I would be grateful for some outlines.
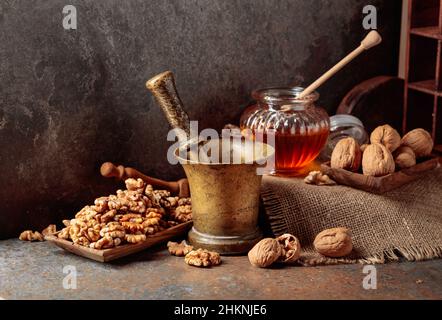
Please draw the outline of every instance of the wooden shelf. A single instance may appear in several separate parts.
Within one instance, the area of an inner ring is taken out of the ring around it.
[[[404,108],[402,126],[402,131],[404,134],[409,130],[420,127],[426,129],[431,135],[436,145],[436,150],[440,150],[440,146],[442,142],[442,0],[408,0],[408,18],[407,39],[404,98]]]
[[[442,97],[442,91],[438,91],[436,88],[435,80],[423,80],[425,81],[414,82],[408,83],[408,88],[422,92],[432,95],[436,95],[437,96]]]
[[[421,36],[435,39],[440,40],[442,40],[442,34],[438,26],[431,26],[433,27],[428,27],[412,28],[410,31],[411,34]]]

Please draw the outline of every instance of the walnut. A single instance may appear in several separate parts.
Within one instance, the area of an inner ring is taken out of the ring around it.
[[[102,197],[95,199],[93,209],[99,213],[102,213],[108,210],[109,209],[108,204],[109,198],[107,197]]]
[[[188,245],[184,239],[181,243],[174,242],[170,241],[167,243],[168,250],[171,255],[178,256],[184,256],[188,254],[189,252],[193,250],[193,246]]]
[[[160,213],[151,211],[146,215],[142,224],[145,227],[147,227],[159,225],[160,220],[162,219],[162,215]]]
[[[331,158],[331,168],[339,168],[355,172],[358,171],[361,163],[361,158],[362,154],[358,143],[354,138],[349,137],[341,140],[337,143],[332,153]]]
[[[264,268],[269,266],[278,260],[281,256],[283,252],[281,247],[279,243],[276,239],[269,238],[265,238],[259,242],[249,251],[248,256],[250,263],[255,266]]]
[[[197,249],[199,250],[194,250],[189,252],[185,257],[185,263],[192,266],[201,267],[208,267],[218,265],[221,263],[221,258],[218,252],[213,252],[203,249]]]
[[[394,155],[394,159],[396,166],[402,169],[404,168],[408,168],[414,166],[416,163],[416,158],[413,150],[409,147],[405,146],[401,146],[395,151]]]
[[[139,213],[144,213],[146,209],[151,205],[151,201],[146,197],[136,191],[124,190],[126,191],[117,190],[117,195],[113,195],[109,196],[108,205],[109,209],[113,209],[119,211],[129,211]]]
[[[56,227],[56,225],[55,224],[51,224],[49,225],[43,230],[42,231],[43,236],[51,235],[56,233],[57,232]]]
[[[77,244],[83,246],[89,246],[90,242],[90,240],[85,236],[78,236],[80,237],[76,237],[72,238],[71,236],[71,238],[75,244]]]
[[[370,139],[371,144],[372,143],[378,143],[383,145],[391,152],[395,151],[401,144],[401,138],[398,132],[393,128],[389,125],[378,126],[371,134]]]
[[[145,182],[141,179],[140,178],[136,179],[130,178],[125,180],[125,183],[127,190],[134,191],[135,191],[138,193],[143,193],[143,192],[145,188]]]
[[[384,145],[377,143],[375,143],[368,146],[367,147],[363,154],[362,163],[363,174],[371,176],[383,176],[395,172],[395,163],[392,155],[388,149]]]
[[[170,207],[174,207],[178,206],[178,203],[180,198],[178,197],[168,197],[165,199],[169,202],[170,206]]]
[[[360,146],[360,149],[362,153],[363,153],[368,145],[369,144],[364,144]]]
[[[62,220],[63,225],[66,227],[68,227],[70,224],[70,220],[69,220],[65,219],[67,220]]]
[[[279,243],[282,249],[282,252],[279,261],[286,263],[294,262],[295,261],[300,257],[301,251],[301,246],[299,240],[294,236],[290,234],[283,234],[276,239]]]
[[[189,197],[185,197],[183,198],[179,198],[178,202],[178,206],[191,205],[191,198]]]
[[[99,217],[99,221],[102,223],[107,223],[113,220],[117,212],[116,210],[110,210],[108,211]]]
[[[84,206],[75,216],[75,218],[83,218],[88,220],[93,218],[94,216],[98,214],[98,213],[93,207],[89,206]]]
[[[126,232],[131,233],[135,233],[141,231],[142,231],[146,228],[142,224],[128,221],[126,221],[121,222],[121,223],[124,228]]]
[[[185,222],[192,220],[192,209],[191,205],[180,205],[172,210],[170,215],[173,220],[184,223]]]
[[[339,227],[324,230],[317,235],[314,241],[314,246],[317,252],[325,256],[332,257],[342,257],[349,254],[352,250],[352,242],[350,229]]]
[[[70,228],[70,226],[68,226],[64,228],[57,234],[58,238],[68,240],[70,236],[69,234]]]
[[[88,228],[87,233],[87,237],[90,241],[95,242],[99,240],[101,236],[100,235],[100,230],[98,230],[94,228]]]
[[[308,176],[304,178],[304,182],[308,184],[312,184],[321,186],[322,185],[336,185],[336,182],[329,177],[329,176],[324,174],[320,171],[311,171],[308,175]]]
[[[114,238],[113,240],[114,244],[114,248],[115,247],[119,246],[122,242],[121,238]]]
[[[126,234],[125,236],[125,240],[129,243],[136,243],[144,241],[147,239],[146,235],[142,234]]]
[[[430,134],[424,129],[419,128],[411,131],[406,134],[402,139],[402,145],[410,147],[414,151],[416,158],[427,156],[431,154],[434,144]]]
[[[120,216],[119,220],[120,222],[124,222],[129,221],[134,222],[135,219],[142,219],[142,215],[137,213],[128,213],[121,216]]]
[[[113,238],[107,235],[105,235],[105,236],[94,243],[93,248],[98,249],[105,249],[114,247],[114,242]]]
[[[23,241],[44,241],[44,238],[42,234],[41,234],[37,231],[34,232],[30,230],[25,230],[27,231],[23,231],[19,236],[19,239]]]
[[[168,208],[171,206],[169,201],[167,200],[170,196],[170,192],[166,190],[154,190],[152,186],[151,185],[147,185],[145,189],[145,195],[148,196],[151,201],[158,206],[162,206],[163,207]]]
[[[125,227],[120,224],[116,222],[110,222],[103,228],[99,232],[102,237],[104,237],[107,235],[113,238],[124,238],[125,236]]]

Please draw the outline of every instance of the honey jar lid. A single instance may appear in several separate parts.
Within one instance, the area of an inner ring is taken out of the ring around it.
[[[344,126],[358,126],[364,128],[364,126],[362,122],[357,117],[347,114],[339,114],[330,117],[330,130],[332,131],[336,128]]]

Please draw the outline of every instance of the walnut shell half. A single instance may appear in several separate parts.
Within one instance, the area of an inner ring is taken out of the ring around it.
[[[392,152],[398,148],[401,144],[401,138],[398,132],[393,128],[389,125],[378,126],[371,134],[370,139],[371,144],[372,143],[378,143],[383,145],[391,152]]]
[[[249,251],[248,256],[250,263],[255,266],[259,267],[264,268],[269,266],[275,262],[281,257],[282,253],[282,249],[279,243],[276,239],[269,238],[265,238],[259,242]]]
[[[371,176],[383,176],[395,172],[395,163],[392,155],[390,151],[383,145],[378,143],[374,143],[366,147],[366,148],[363,154],[362,163],[363,174]]]
[[[353,246],[352,245],[351,233],[349,229],[340,227],[323,230],[317,235],[314,241],[314,246],[317,252],[325,256],[332,257],[342,257],[349,254],[352,250]]]
[[[332,153],[331,158],[331,168],[339,168],[355,172],[358,171],[361,163],[362,151],[361,153],[359,145],[354,138],[349,137],[341,140],[337,143]]]
[[[402,139],[402,145],[410,147],[414,151],[416,158],[426,156],[431,154],[434,144],[430,134],[424,129],[419,128],[411,131],[406,134]]]
[[[279,259],[279,261],[283,262],[284,263],[289,263],[294,262],[300,257],[301,251],[301,246],[299,240],[294,236],[290,234],[283,234],[276,239],[279,243],[282,248],[282,253]]]

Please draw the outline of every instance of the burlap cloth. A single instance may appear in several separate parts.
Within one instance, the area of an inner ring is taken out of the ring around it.
[[[299,262],[304,265],[334,264],[341,263],[384,263],[388,261],[398,260],[401,256],[410,261],[423,260],[442,257],[442,169],[438,168],[429,172],[418,180],[381,195],[373,194],[344,186],[317,186],[305,184],[302,179],[264,176],[262,187],[262,197],[267,218],[274,234],[292,233],[300,240],[303,252]],[[352,230],[354,251],[344,259],[335,259],[327,258],[315,252],[313,248],[313,241],[317,233],[325,229],[344,225]]]

